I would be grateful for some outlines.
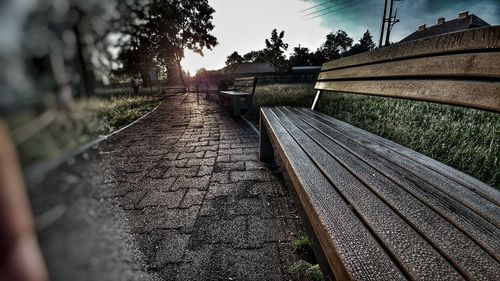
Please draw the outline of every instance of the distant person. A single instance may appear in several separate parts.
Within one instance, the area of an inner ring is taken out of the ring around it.
[[[139,92],[139,88],[140,84],[138,79],[137,78],[133,78],[131,82],[131,85],[135,94],[137,95]]]

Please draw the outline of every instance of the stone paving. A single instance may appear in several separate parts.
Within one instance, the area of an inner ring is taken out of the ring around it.
[[[100,144],[98,148],[84,154],[71,165],[65,165],[30,190],[39,229],[41,244],[54,280],[122,280],[289,280],[288,269],[298,258],[293,254],[292,240],[303,233],[302,224],[286,189],[279,178],[258,161],[258,136],[244,121],[232,118],[216,104],[204,101],[198,106],[192,94],[168,97],[157,110],[139,122]]]

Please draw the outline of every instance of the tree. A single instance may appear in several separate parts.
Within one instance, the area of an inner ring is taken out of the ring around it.
[[[323,53],[319,48],[316,52],[312,53],[311,54],[310,60],[312,65],[319,66],[323,64],[328,61],[325,57]]]
[[[290,55],[289,60],[290,66],[308,66],[312,65],[312,60],[313,60],[312,56],[315,54],[310,53],[310,52],[309,48],[299,46],[298,47],[294,47],[294,52]]]
[[[245,60],[244,59],[239,53],[235,51],[235,52],[228,56],[226,62],[225,61],[226,66],[229,66],[235,64],[241,63]]]
[[[323,55],[325,60],[328,61],[340,58],[342,54],[348,50],[352,45],[353,39],[348,36],[346,32],[342,30],[339,30],[335,33],[331,33],[326,36],[326,41],[319,49]]]
[[[356,43],[347,53],[347,55],[352,55],[361,53],[369,51],[374,49],[375,48],[375,44],[373,41],[373,37],[368,30],[363,34],[363,36],[359,41],[359,43]]]
[[[246,54],[243,56],[244,62],[266,62],[266,57],[262,49],[258,51],[251,51]]]
[[[122,32],[130,37],[121,52],[126,52],[125,49],[133,50],[140,59],[141,73],[146,73],[153,67],[159,64],[167,67],[170,78],[174,72],[178,74],[180,82],[185,85],[184,77],[181,66],[181,62],[184,57],[184,52],[187,48],[203,56],[203,49],[211,49],[217,45],[217,39],[209,33],[214,29],[212,22],[213,14],[215,10],[208,4],[208,0],[187,1],[177,0],[166,1],[156,0],[127,0],[126,12],[120,21],[123,23]]]
[[[197,77],[205,74],[206,72],[207,74],[207,70],[205,68],[201,68],[197,70],[195,76],[197,76]]]
[[[283,41],[284,36],[285,34],[285,30],[278,33],[277,29],[273,29],[271,33],[271,38],[265,40],[266,47],[263,51],[264,57],[265,57],[265,61],[270,63],[274,66],[279,70],[286,67],[286,59],[285,52],[288,48],[288,44]]]
[[[203,48],[211,49],[218,44],[216,38],[209,33],[215,27],[212,23],[214,9],[208,4],[208,0],[188,1],[175,0],[171,1],[162,1],[156,0],[150,10],[157,13],[151,20],[152,25],[157,28],[152,30],[157,32],[159,50],[158,57],[160,61],[167,62],[171,61],[175,63],[180,71],[181,69],[181,62],[184,57],[184,53],[185,49],[189,49],[203,56]],[[185,82],[181,72],[180,79],[184,86]]]

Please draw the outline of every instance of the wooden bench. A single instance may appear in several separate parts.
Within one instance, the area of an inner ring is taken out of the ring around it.
[[[344,58],[324,64],[315,87],[319,91],[311,109],[283,107],[262,108],[260,114],[260,159],[271,163],[276,155],[310,231],[315,240],[314,246],[322,269],[330,280],[464,280],[500,280],[500,192],[472,177],[417,152],[315,111],[321,95],[330,91],[402,98],[450,104],[500,112],[500,27],[488,27],[443,35],[421,40],[399,44],[351,57]]]
[[[219,85],[216,81],[206,80],[202,80],[200,81],[196,81],[195,85],[197,96],[198,104],[199,102],[199,94],[201,93],[205,93],[205,98],[209,100],[213,100],[213,97],[218,96],[220,90]]]
[[[235,79],[231,90],[227,91],[220,91],[220,99],[222,103],[230,108],[233,117],[237,117],[241,116],[241,110],[245,108],[248,112],[252,109],[253,103],[252,104],[253,97],[257,83],[257,77],[248,77],[246,78],[241,78]],[[243,92],[242,89],[251,89],[251,92]]]

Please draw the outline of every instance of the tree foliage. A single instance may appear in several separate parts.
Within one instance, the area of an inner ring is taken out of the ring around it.
[[[345,31],[341,30],[328,34],[325,41],[316,51],[312,51],[308,48],[300,45],[294,48],[288,59],[287,59],[284,52],[288,49],[288,45],[284,41],[284,31],[279,33],[275,28],[271,34],[271,38],[264,41],[266,45],[264,49],[249,52],[241,56],[236,52],[227,57],[226,65],[230,65],[238,63],[253,62],[265,62],[273,64],[279,71],[287,70],[295,66],[319,66],[326,62],[344,57],[372,50],[375,48],[372,36],[368,30],[363,35],[357,43],[353,45],[353,40]]]
[[[264,57],[266,62],[273,64],[279,70],[283,69],[286,65],[286,59],[285,52],[288,48],[288,44],[284,42],[283,37],[284,39],[285,31],[278,32],[275,28],[271,33],[271,38],[265,40],[266,47],[263,50]]]
[[[236,51],[227,57],[225,64],[228,66],[244,62],[244,58]]]
[[[228,66],[236,63],[251,62],[266,62],[271,64],[276,67],[279,71],[285,70],[287,66],[287,59],[285,53],[288,48],[288,44],[283,41],[285,33],[286,32],[282,31],[278,33],[277,29],[273,29],[271,33],[271,37],[265,40],[265,46],[263,49],[256,51],[251,51],[241,56],[237,52],[233,52],[230,56],[227,57],[226,64]]]
[[[296,66],[305,66],[322,65],[325,61],[324,57],[321,51],[318,50],[314,52],[310,52],[309,48],[303,47],[299,46],[294,48],[294,52],[290,55],[289,60],[289,64],[291,67]]]
[[[258,50],[260,51],[251,51],[247,53],[243,56],[244,62],[267,62],[267,59],[263,50]]]
[[[214,27],[212,20],[215,10],[208,4],[208,0],[187,1],[177,0],[164,1],[158,0],[131,0],[124,11],[125,17],[120,20],[123,25],[120,29],[123,34],[127,34],[129,38],[123,48],[119,58],[124,67],[131,66],[125,62],[131,61],[131,55],[139,59],[140,72],[143,73],[157,66],[167,67],[170,77],[176,72],[179,80],[184,84],[181,65],[185,50],[189,49],[203,56],[203,49],[211,49],[217,45],[217,39],[209,33]],[[132,68],[123,68],[122,70],[131,74],[136,69]]]
[[[359,42],[354,45],[347,53],[347,55],[353,55],[369,51],[374,49],[376,45],[373,41],[373,37],[368,30],[363,34],[363,35]]]
[[[342,30],[339,30],[335,33],[331,33],[326,36],[326,42],[319,48],[324,57],[326,61],[337,59],[341,57],[342,53],[346,52],[352,45],[353,39],[348,36],[346,32]]]

